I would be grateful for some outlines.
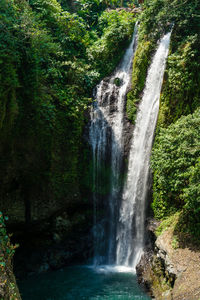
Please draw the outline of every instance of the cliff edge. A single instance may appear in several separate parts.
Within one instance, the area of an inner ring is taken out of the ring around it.
[[[162,224],[155,230],[157,237],[154,244],[154,249],[146,251],[137,267],[138,280],[149,292],[153,299],[162,300],[200,300],[200,250],[199,246],[192,242],[189,236],[181,240],[181,236],[177,236],[174,229],[179,216],[176,214],[166,228],[158,235],[158,230]]]

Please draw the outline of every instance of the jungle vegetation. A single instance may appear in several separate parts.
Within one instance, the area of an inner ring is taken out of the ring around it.
[[[199,0],[146,0],[142,1],[94,0],[80,0],[76,1],[66,0],[1,0],[0,5],[0,158],[1,162],[0,175],[1,182],[0,201],[5,203],[23,201],[26,209],[25,218],[26,222],[31,222],[31,199],[36,197],[40,201],[53,198],[58,202],[74,203],[74,195],[80,195],[81,191],[88,188],[88,178],[85,174],[88,170],[88,150],[83,141],[83,129],[87,119],[87,109],[91,103],[92,91],[96,84],[104,77],[110,74],[120,60],[131,38],[136,20],[135,15],[129,11],[112,9],[122,5],[140,5],[142,12],[138,17],[140,25],[137,51],[133,63],[132,89],[127,96],[127,115],[130,121],[134,122],[137,108],[145,84],[146,74],[158,41],[165,32],[173,29],[170,49],[161,96],[158,123],[152,157],[153,185],[153,205],[154,215],[162,220],[180,211],[180,225],[179,229],[199,238],[200,234],[200,128],[200,53],[200,5]],[[79,207],[79,201],[72,205]]]
[[[1,186],[0,191],[2,203],[13,203],[24,202],[26,211],[25,216],[26,222],[31,222],[31,202],[35,197],[42,203],[44,199],[54,199],[54,202],[62,203],[73,202],[74,195],[79,195],[81,187],[84,183],[82,169],[86,170],[85,153],[82,144],[82,137],[85,120],[85,112],[91,103],[92,89],[103,77],[109,75],[121,58],[131,38],[135,22],[133,14],[124,10],[119,12],[111,9],[121,4],[121,1],[89,0],[70,1],[42,0],[1,0],[0,5],[0,144],[1,165],[0,172]]]

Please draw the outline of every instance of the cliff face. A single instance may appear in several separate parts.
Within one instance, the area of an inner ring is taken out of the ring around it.
[[[156,239],[152,248],[145,252],[140,262],[137,267],[138,280],[155,299],[162,300],[162,299],[169,300],[194,300],[199,299],[200,295],[200,247],[191,242],[190,238],[185,236],[182,242],[178,242],[178,238],[174,231],[175,225],[178,221],[178,216],[175,216],[173,221],[171,223]],[[155,233],[150,232],[155,236]]]

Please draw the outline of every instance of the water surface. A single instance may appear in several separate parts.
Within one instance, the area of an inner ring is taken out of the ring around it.
[[[68,300],[89,299],[93,300],[100,299],[118,300],[117,299],[125,300],[129,299],[146,300],[150,299],[141,289],[137,283],[137,279],[135,274],[131,272],[119,272],[113,271],[105,268],[101,268],[97,270],[87,267],[78,266],[76,267],[68,267],[62,270],[52,272],[48,272],[44,274],[36,275],[29,277],[29,278],[18,283],[20,291],[22,296],[22,300]]]

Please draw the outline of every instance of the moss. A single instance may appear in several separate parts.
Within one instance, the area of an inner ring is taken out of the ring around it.
[[[183,115],[187,115],[195,111],[195,110],[199,105],[200,89],[199,84],[200,78],[199,71],[199,62],[200,62],[198,53],[199,43],[197,36],[198,35],[182,37],[182,41],[178,44],[172,33],[171,49],[169,54],[168,59],[161,97],[160,106],[160,111],[158,121],[159,126],[165,127],[175,122]]]
[[[179,243],[178,238],[175,234],[173,237],[172,244],[173,249],[178,249],[179,247]]]
[[[121,81],[120,78],[116,77],[114,80],[114,84],[119,87],[121,85]]]
[[[174,231],[175,226],[176,226],[180,216],[180,212],[178,212],[170,216],[161,222],[161,223],[156,230],[156,235],[157,237],[162,234],[162,233],[170,228],[172,228]]]
[[[154,255],[149,269],[148,267],[144,275],[145,281],[147,280],[154,297],[159,300],[166,299],[172,299],[170,298],[172,297],[168,298],[168,294],[170,296],[172,288],[174,281],[172,277],[168,273],[165,268],[165,265],[163,260]]]
[[[0,54],[0,141],[1,166],[0,175],[2,184],[0,189],[1,197],[1,209],[9,215],[11,223],[16,221],[29,222],[44,218],[63,207],[67,208],[70,202],[76,202],[80,197],[80,190],[91,184],[90,176],[86,174],[86,164],[81,155],[84,151],[83,141],[82,137],[84,124],[84,112],[87,107],[93,89],[99,79],[113,71],[117,63],[121,58],[125,48],[131,38],[135,22],[133,14],[125,11],[121,12],[113,11],[97,11],[101,14],[95,14],[99,23],[92,27],[88,26],[87,20],[77,15],[61,10],[60,4],[55,0],[53,6],[43,1],[17,1],[16,3],[3,0],[0,5],[2,19],[0,23],[4,24],[5,30],[0,33],[0,45],[3,50]],[[89,161],[90,152],[86,152],[88,156],[87,161]],[[98,44],[102,47],[99,52]],[[73,4],[69,0],[66,4]],[[28,21],[24,27],[24,20]],[[92,58],[89,54],[95,54]],[[82,13],[87,13],[83,9]]]
[[[155,216],[160,219],[170,216],[184,208],[186,209],[190,208],[185,216],[186,226],[194,236],[199,236],[199,214],[197,208],[198,204],[199,192],[196,179],[192,179],[192,172],[188,172],[183,178],[181,175],[185,170],[185,166],[180,168],[178,163],[171,174],[169,171],[171,166],[175,165],[175,159],[174,155],[168,153],[177,145],[184,144],[188,139],[188,135],[191,125],[185,127],[185,137],[172,143],[170,150],[165,147],[164,143],[161,145],[159,138],[164,127],[168,127],[176,124],[183,115],[193,114],[199,108],[200,88],[200,74],[199,70],[200,62],[199,50],[200,46],[199,16],[195,13],[199,10],[199,3],[195,0],[188,1],[168,0],[156,0],[154,1],[145,1],[143,5],[143,11],[140,20],[140,33],[142,36],[142,40],[151,41],[156,39],[164,33],[169,31],[172,24],[174,23],[171,38],[170,49],[167,62],[160,100],[160,106],[154,148],[158,154],[155,160],[159,160],[162,154],[164,158],[162,164],[157,168],[153,168],[153,208]],[[132,99],[128,99],[127,104],[127,109],[130,119],[134,120],[135,109],[138,97],[137,96],[137,88],[132,93]],[[184,157],[184,165],[189,164],[197,169],[194,164],[189,155]],[[185,152],[184,149],[178,153],[177,158],[180,162]],[[168,156],[168,165],[162,175],[160,171],[164,169],[165,162]],[[198,145],[193,146],[191,141],[191,153],[194,152]],[[162,140],[170,139],[168,134]],[[194,140],[199,134],[198,132],[194,134]],[[140,81],[136,79],[138,86],[140,86]],[[198,171],[196,171],[196,178],[198,175]],[[144,72],[142,67],[140,72]],[[181,190],[184,185],[184,190]],[[197,213],[193,209],[195,208]],[[192,229],[192,223],[194,224]]]
[[[135,122],[137,107],[141,97],[141,94],[143,90],[145,85],[148,68],[150,64],[151,60],[151,56],[155,46],[153,42],[145,40],[141,40],[137,48],[134,58],[133,62],[132,83],[132,87],[131,91],[127,94],[127,105],[126,107],[128,119],[133,123]]]
[[[172,33],[170,50],[166,67],[166,68],[160,101],[160,107],[156,132],[156,136],[154,145],[154,149],[159,149],[158,137],[163,127],[167,127],[171,124],[173,124],[183,115],[187,115],[192,113],[199,107],[200,88],[199,83],[200,79],[199,64],[200,66],[199,46],[199,40],[198,19],[193,18],[191,11],[196,11],[197,2],[193,1],[187,1],[178,6],[176,1],[174,1],[174,8],[172,4],[168,6],[168,11],[165,12],[165,16],[169,18],[174,17],[176,18],[175,26]],[[164,194],[163,189],[159,185],[159,181],[155,169],[154,172],[154,188],[153,203],[155,214],[161,219],[165,216],[177,211],[180,208],[175,204],[179,201],[180,197],[173,197],[173,193],[163,196]],[[162,180],[167,178],[167,172]],[[170,164],[171,165],[174,163],[172,158]],[[187,225],[189,228],[189,222],[187,219]],[[188,158],[185,162],[189,162]],[[196,219],[194,223],[198,223]],[[171,192],[173,189],[171,186]]]
[[[5,225],[4,220],[5,222],[5,220],[1,212],[0,213],[0,299],[7,300],[20,300],[21,298],[17,287],[12,265],[12,260],[16,246],[14,246],[10,243],[10,239],[6,232]]]
[[[199,240],[198,235],[194,236],[192,231],[190,227],[191,227],[190,221],[188,219],[188,215],[184,212],[186,211],[182,210],[164,219],[157,228],[155,232],[155,233],[157,237],[163,234],[165,231],[170,230],[171,233],[172,231],[172,239],[171,243],[173,249],[184,248],[189,246],[193,248],[199,249],[200,245],[200,241]]]
[[[198,108],[194,113],[180,118],[176,122],[171,124],[166,128],[159,128],[152,153],[151,165],[154,172],[153,195],[153,201],[152,206],[156,218],[162,219],[175,213],[175,212],[184,210],[187,227],[195,237],[200,235],[199,203],[200,191],[198,183],[200,177],[199,166],[199,153],[200,133],[199,129],[200,121],[199,117],[200,113]]]

